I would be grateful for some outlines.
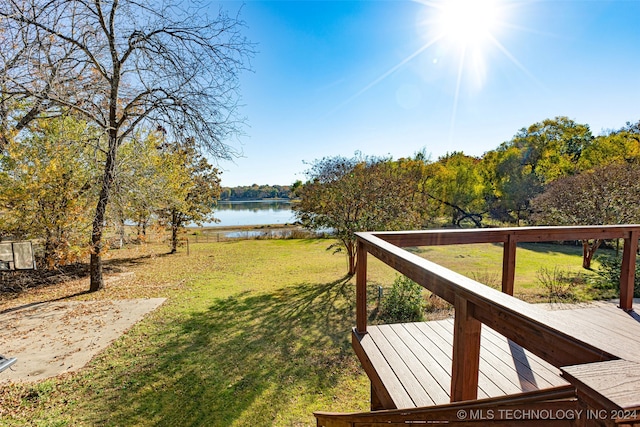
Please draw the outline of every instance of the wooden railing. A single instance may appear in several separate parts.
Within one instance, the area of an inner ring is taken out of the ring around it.
[[[376,411],[372,412],[346,413],[314,412],[319,427],[378,427],[420,425],[425,425],[427,419],[431,423],[426,425],[468,426],[509,425],[505,423],[514,424],[513,416],[509,414],[531,412],[536,409],[541,409],[563,415],[552,420],[548,419],[536,425],[553,426],[574,426],[575,416],[581,409],[577,400],[575,389],[568,385],[550,389],[514,395],[490,398],[474,401],[447,404],[430,407]],[[527,423],[518,424],[524,427]]]
[[[368,253],[374,256],[453,305],[455,309],[451,392],[451,402],[477,399],[481,323],[486,325],[558,368],[575,365],[619,359],[593,343],[584,329],[566,324],[543,310],[512,297],[515,271],[516,249],[517,242],[535,242],[595,239],[625,239],[620,284],[620,308],[631,311],[632,305],[636,254],[640,232],[640,225],[616,226],[505,228],[501,229],[358,233],[356,301],[356,329],[359,334],[367,333],[367,309],[366,290]],[[498,291],[406,251],[401,247],[500,242],[504,244],[502,292]]]

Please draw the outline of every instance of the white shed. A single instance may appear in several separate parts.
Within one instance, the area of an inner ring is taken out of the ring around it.
[[[0,270],[16,270],[37,269],[33,252],[32,242],[28,241],[23,241],[21,242],[0,242]]]

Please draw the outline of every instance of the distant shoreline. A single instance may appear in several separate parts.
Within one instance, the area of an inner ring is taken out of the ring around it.
[[[300,225],[291,223],[289,224],[278,224],[256,225],[246,225],[224,226],[189,226],[184,228],[191,230],[198,230],[207,231],[209,230],[218,232],[219,231],[239,231],[258,230],[262,230],[266,231],[271,230],[294,229],[299,229],[304,228]]]
[[[280,198],[265,198],[261,199],[224,199],[218,200],[218,202],[231,203],[236,203],[234,202],[240,203],[257,202],[255,203],[262,202],[284,202],[291,203],[299,200],[300,199]]]

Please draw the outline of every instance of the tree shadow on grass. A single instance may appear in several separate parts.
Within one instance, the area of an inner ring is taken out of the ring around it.
[[[563,243],[545,242],[520,242],[517,244],[518,248],[530,250],[534,252],[548,254],[557,254],[582,256],[582,245],[577,242],[575,244],[569,243],[561,244]],[[598,248],[598,253],[605,253],[612,250],[605,247]]]
[[[0,311],[0,315],[1,315],[40,305],[53,302],[64,301],[79,296],[80,296],[92,293],[89,290],[85,291],[78,292],[60,297],[47,299],[46,300],[28,303],[14,307],[8,308]]]
[[[138,424],[195,426],[272,425],[276,419],[280,425],[306,425],[312,423],[312,414],[307,408],[310,403],[314,409],[330,409],[339,383],[347,376],[360,377],[359,365],[350,347],[350,330],[355,322],[355,292],[349,276],[330,283],[304,283],[267,293],[248,292],[213,302],[208,309],[179,319],[164,319],[166,326],[161,328],[162,334],[143,338],[154,340],[146,354],[136,354],[130,349],[123,348],[125,363],[101,374],[100,382],[106,381],[106,399],[97,399],[104,405],[90,422],[102,425],[129,425]]]

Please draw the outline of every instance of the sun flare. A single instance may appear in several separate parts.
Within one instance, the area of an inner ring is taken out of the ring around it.
[[[481,44],[489,40],[497,29],[500,18],[500,8],[496,0],[447,0],[442,2],[438,5],[439,13],[434,20],[439,33],[442,38],[453,41],[463,47]]]
[[[450,75],[455,76],[455,82],[450,129],[450,139],[455,125],[459,98],[463,96],[462,87],[468,88],[467,93],[479,91],[484,87],[489,73],[490,58],[495,58],[494,52],[499,51],[520,68],[522,67],[512,54],[501,43],[502,31],[513,26],[507,23],[509,18],[507,11],[514,9],[514,4],[505,0],[414,0],[425,5],[424,18],[419,22],[425,39],[425,47],[435,46],[434,61],[441,62],[449,64]]]
[[[426,81],[432,82],[441,79],[447,83],[444,90],[452,92],[452,108],[450,126],[450,140],[454,131],[459,100],[484,90],[491,75],[491,66],[502,56],[535,82],[537,82],[532,74],[501,41],[509,30],[529,30],[513,23],[514,13],[522,5],[535,0],[514,1],[510,0],[412,0],[423,6],[418,15],[416,30],[422,42],[417,49],[369,83],[339,106],[339,108],[366,92],[417,58],[426,56],[428,60],[420,63],[424,66],[416,67]]]

